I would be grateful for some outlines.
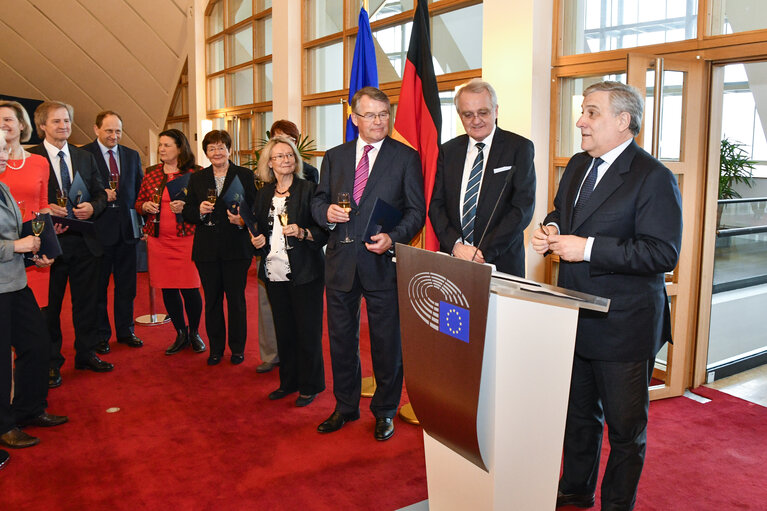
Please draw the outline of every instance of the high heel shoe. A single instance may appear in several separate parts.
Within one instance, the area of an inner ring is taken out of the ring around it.
[[[188,332],[186,327],[177,330],[177,335],[176,339],[172,345],[166,350],[165,355],[171,355],[175,354],[186,348],[190,344]]]
[[[199,334],[197,330],[190,330],[189,335],[189,340],[191,344],[193,350],[197,353],[201,353],[206,351],[206,346],[204,342]]]

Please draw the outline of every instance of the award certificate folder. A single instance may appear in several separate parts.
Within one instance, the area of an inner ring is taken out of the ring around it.
[[[238,176],[235,176],[226,190],[220,198],[228,208],[240,204],[242,200],[243,202],[245,197],[243,184],[242,183]]]
[[[71,203],[73,207],[77,207],[81,202],[88,202],[92,199],[88,189],[83,180],[80,173],[76,173],[68,194]]]
[[[187,195],[187,190],[190,177],[192,173],[188,172],[172,180],[166,182],[165,188],[167,188],[171,201],[176,200],[185,200]]]
[[[245,225],[253,236],[258,236],[258,232],[256,224],[256,220],[247,204],[243,197],[239,205],[239,213],[245,224]]]
[[[43,218],[45,225],[40,235],[41,246],[37,254],[44,255],[52,260],[62,254],[62,250],[55,231],[53,222],[50,214],[45,213],[39,215]],[[25,237],[33,234],[32,225],[32,220],[22,223],[21,237]],[[31,260],[29,264],[34,264]]]
[[[371,236],[381,233],[389,233],[399,223],[402,217],[402,213],[391,205],[379,198],[377,198],[370,216],[363,239],[364,243],[375,243],[371,240]]]
[[[94,233],[94,225],[92,221],[79,220],[74,218],[54,216],[51,217],[53,223],[60,225],[63,227],[68,227],[72,232],[89,233]]]

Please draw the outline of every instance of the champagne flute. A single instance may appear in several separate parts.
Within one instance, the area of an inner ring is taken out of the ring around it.
[[[350,196],[348,192],[342,192],[337,195],[337,202],[338,206],[342,208],[347,214],[351,212],[351,207]],[[340,243],[350,243],[354,241],[353,239],[349,237],[348,226],[348,220],[345,224],[345,238],[340,241]]]
[[[286,205],[279,214],[280,224],[284,227],[288,225],[288,219],[287,205]],[[286,250],[289,250],[293,248],[289,243],[287,235],[283,234],[285,245]]]
[[[159,187],[155,187],[152,196],[152,202],[156,203],[159,210],[162,197]],[[159,211],[155,213],[152,222],[156,224],[160,222],[159,217]]]
[[[56,194],[57,198],[57,202],[58,206],[62,207],[66,207],[68,198],[67,196],[67,192],[63,190],[57,190]]]
[[[111,178],[110,179],[108,183],[110,189],[114,191],[116,191],[118,186],[118,182],[117,179]],[[114,201],[110,202],[109,207],[114,208],[118,207],[117,202],[118,201]]]
[[[31,222],[32,231],[35,237],[39,237],[43,231],[45,226],[45,222],[44,219],[39,212],[33,212],[34,217]]]
[[[215,188],[209,188],[207,191],[207,199],[211,204],[215,205],[217,198],[217,193]],[[213,214],[212,212],[208,214],[208,221],[204,225],[210,226],[214,226],[215,224],[213,221]]]

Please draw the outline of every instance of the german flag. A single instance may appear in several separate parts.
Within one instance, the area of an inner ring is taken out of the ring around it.
[[[435,178],[442,121],[437,83],[433,65],[430,47],[430,30],[427,0],[418,0],[414,16],[412,30],[394,127],[393,138],[409,145],[419,152],[421,159],[427,209],[431,198]],[[439,244],[427,215],[424,248],[437,252]]]

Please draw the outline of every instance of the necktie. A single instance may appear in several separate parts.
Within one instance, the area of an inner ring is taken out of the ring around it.
[[[110,181],[119,181],[119,173],[118,169],[113,150],[110,149],[108,152],[109,154],[109,163]]]
[[[473,244],[473,236],[476,213],[477,202],[482,175],[484,155],[483,154],[484,143],[477,143],[476,146],[478,153],[475,159],[470,173],[464,198],[462,222],[462,228],[464,241],[469,244]]]
[[[362,195],[368,179],[369,173],[369,160],[368,155],[369,151],[373,149],[373,145],[366,145],[363,149],[363,154],[357,166],[355,173],[355,177],[353,191],[353,196],[355,203],[359,204]]]
[[[582,185],[577,201],[575,205],[573,218],[576,219],[579,215],[587,203],[595,187],[598,173],[598,167],[604,162],[601,158],[597,157],[593,161],[590,171]]]
[[[65,154],[62,150],[58,154],[60,161],[60,171],[62,187],[62,191],[66,193],[68,198],[71,186],[71,180],[67,163],[66,162]],[[67,203],[68,216],[73,217],[73,211],[72,204],[70,199]]]

